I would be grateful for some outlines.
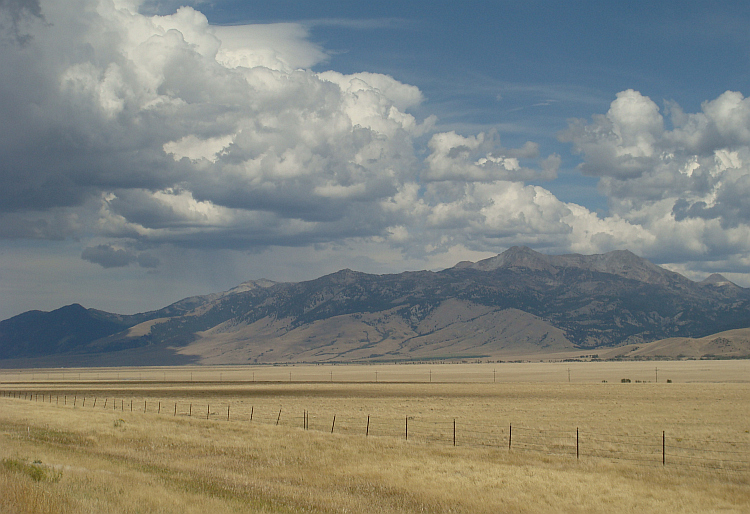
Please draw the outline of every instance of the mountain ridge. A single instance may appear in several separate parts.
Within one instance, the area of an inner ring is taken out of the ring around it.
[[[247,281],[225,292],[186,298],[159,310],[133,315],[120,315],[78,307],[52,312],[71,315],[60,327],[73,327],[76,318],[86,321],[77,330],[31,331],[27,318],[40,326],[47,324],[44,313],[25,313],[0,323],[0,359],[25,358],[42,355],[81,355],[108,354],[115,358],[143,354],[144,365],[156,359],[199,363],[360,362],[458,356],[497,358],[511,353],[582,350],[631,344],[643,344],[670,337],[703,337],[715,332],[750,327],[750,291],[716,275],[697,283],[624,250],[589,256],[577,254],[549,256],[524,247],[514,247],[494,257],[474,263],[465,261],[441,271],[412,271],[395,274],[375,275],[345,269],[305,282]]]

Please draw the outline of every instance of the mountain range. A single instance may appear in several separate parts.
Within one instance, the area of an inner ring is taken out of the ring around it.
[[[118,315],[73,304],[51,312],[30,311],[0,322],[0,366],[33,365],[42,366],[295,363],[304,362],[372,362],[447,359],[502,359],[519,356],[568,355],[622,347],[641,347],[663,339],[704,338],[716,333],[750,327],[750,289],[742,288],[718,274],[697,283],[624,250],[597,255],[545,255],[524,247],[514,247],[501,254],[478,262],[463,262],[442,271],[418,271],[376,276],[347,269],[306,282],[281,283],[264,280],[246,282],[226,292],[187,298],[159,310],[132,315]],[[750,345],[740,343],[730,356],[750,356]]]

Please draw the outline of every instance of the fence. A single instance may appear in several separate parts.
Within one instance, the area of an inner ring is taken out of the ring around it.
[[[23,391],[2,391],[2,397],[53,404],[63,407],[97,408],[123,411],[273,425],[368,437],[394,437],[425,444],[470,447],[505,448],[512,452],[533,452],[579,459],[594,458],[621,461],[631,461],[646,465],[671,466],[738,472],[750,472],[750,441],[685,438],[665,431],[639,434],[557,429],[540,429],[511,424],[493,424],[464,419],[432,419],[421,416],[404,416],[400,418],[368,415],[357,416],[336,414],[328,415],[316,414],[306,410],[299,412],[285,411],[283,406],[277,409],[251,407],[233,411],[230,403],[213,404],[207,402],[173,401],[153,399],[129,399],[101,398],[91,395],[64,395]]]

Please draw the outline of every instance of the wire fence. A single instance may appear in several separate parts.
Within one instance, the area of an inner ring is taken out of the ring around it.
[[[512,424],[490,423],[461,418],[434,419],[429,417],[404,415],[403,417],[342,414],[326,414],[318,412],[285,410],[283,406],[272,408],[266,404],[259,406],[223,402],[212,404],[206,401],[175,400],[162,400],[150,398],[104,398],[91,394],[60,395],[47,392],[11,391],[3,390],[1,397],[52,404],[62,407],[111,410],[178,417],[190,417],[240,423],[258,423],[355,436],[400,438],[428,445],[492,448],[506,448],[511,452],[530,452],[581,459],[605,459],[615,461],[627,461],[656,466],[672,466],[743,473],[750,472],[750,436],[740,433],[732,440],[720,440],[713,437],[700,438],[682,436],[666,431],[639,434],[607,432],[591,429],[579,430],[548,428],[542,429]]]

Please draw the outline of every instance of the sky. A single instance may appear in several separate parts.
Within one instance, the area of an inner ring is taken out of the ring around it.
[[[184,297],[226,290],[248,280],[300,281],[348,268],[370,273],[447,268],[463,260],[480,260],[521,244],[547,254],[596,254],[624,248],[697,281],[715,272],[750,288],[750,98],[750,2],[612,2],[496,1],[490,2],[404,1],[76,0],[0,0],[0,269],[0,320],[31,309],[50,310],[72,303],[123,314],[161,308]]]

